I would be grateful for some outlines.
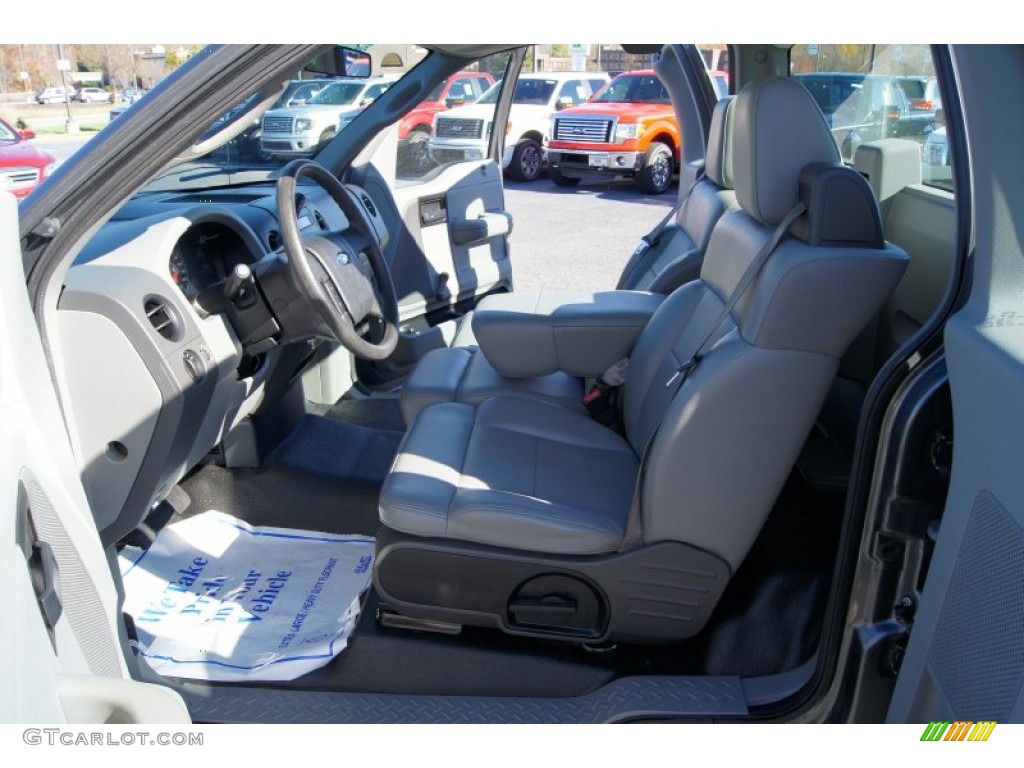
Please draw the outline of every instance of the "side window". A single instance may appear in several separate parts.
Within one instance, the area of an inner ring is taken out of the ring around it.
[[[589,83],[591,91],[591,95],[595,94],[601,90],[605,85],[607,81],[600,79],[590,79]]]
[[[921,153],[922,182],[952,191],[952,159],[949,152],[941,103],[927,97],[928,92],[935,93],[937,80],[928,45],[835,45],[813,44],[794,46],[790,52],[790,75],[806,87],[822,109],[844,160],[853,163],[860,144],[885,138],[900,138],[916,143]]]
[[[396,165],[396,184],[401,187],[424,183],[438,176],[448,167],[464,163],[475,163],[486,158],[502,81],[509,59],[508,53],[483,59],[460,73],[449,84],[444,102],[436,103],[442,89],[436,89],[435,99],[428,99],[416,106],[398,125],[398,143]]]

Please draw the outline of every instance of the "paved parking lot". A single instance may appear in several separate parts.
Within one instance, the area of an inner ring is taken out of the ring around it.
[[[640,238],[652,229],[666,214],[677,197],[675,185],[662,196],[647,196],[627,180],[598,183],[583,182],[574,188],[558,187],[544,177],[533,183],[506,182],[506,208],[514,216],[514,227],[511,237],[511,250],[516,290],[565,289],[590,290],[613,289],[624,265]]]

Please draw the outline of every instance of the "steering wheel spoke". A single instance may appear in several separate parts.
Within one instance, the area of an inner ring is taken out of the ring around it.
[[[296,285],[305,295],[332,336],[356,355],[370,360],[382,360],[392,353],[398,341],[398,312],[393,283],[371,223],[362,208],[339,180],[323,167],[311,161],[297,160],[284,167],[278,182],[278,216],[290,273]],[[299,229],[294,203],[297,183],[300,177],[308,177],[322,186],[339,206],[351,225],[345,232],[322,233],[303,237]],[[370,341],[359,334],[357,328],[370,318],[380,319],[384,328],[379,341]],[[364,265],[362,253],[368,262],[368,268]]]

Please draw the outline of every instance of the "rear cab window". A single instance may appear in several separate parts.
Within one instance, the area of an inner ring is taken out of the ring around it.
[[[918,143],[921,155],[921,177],[924,184],[952,192],[952,166],[946,138],[945,120],[929,45],[836,45],[810,44],[793,46],[790,58],[791,76],[806,87],[821,108],[845,162],[853,163],[859,146],[867,142],[887,138],[906,139]]]

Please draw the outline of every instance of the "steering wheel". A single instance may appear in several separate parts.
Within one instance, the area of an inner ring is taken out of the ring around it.
[[[361,204],[337,178],[321,165],[308,160],[294,160],[283,168],[277,183],[277,211],[289,272],[295,285],[306,295],[330,334],[355,355],[370,360],[385,360],[394,350],[398,340],[398,309],[394,286],[371,222]],[[317,182],[341,208],[350,226],[342,232],[301,233],[295,204],[297,181],[305,176]],[[372,343],[357,332],[357,328],[369,319],[378,319],[383,326],[382,339]],[[361,254],[365,254],[370,269],[365,268]]]

